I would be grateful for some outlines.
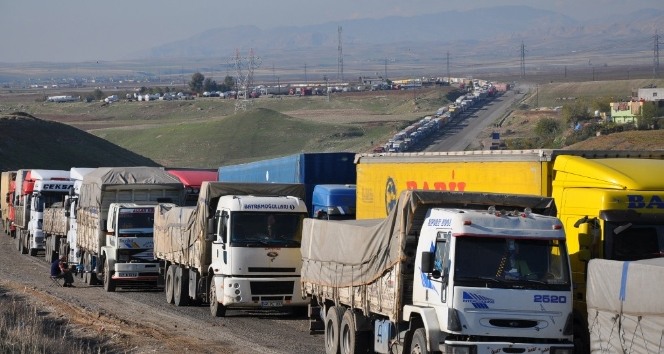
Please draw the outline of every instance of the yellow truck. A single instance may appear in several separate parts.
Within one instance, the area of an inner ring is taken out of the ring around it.
[[[358,154],[355,160],[357,171],[357,219],[384,218],[394,207],[401,191],[411,189],[528,194],[554,197],[558,215],[565,228],[574,282],[575,353],[589,352],[589,340],[586,302],[587,262],[594,258],[625,261],[662,257],[664,252],[664,151],[584,151],[543,149],[539,150],[505,150],[388,154]]]

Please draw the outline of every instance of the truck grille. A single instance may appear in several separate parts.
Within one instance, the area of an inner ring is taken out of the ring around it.
[[[250,272],[272,273],[278,272],[281,273],[294,273],[296,270],[296,268],[279,268],[259,267],[249,267],[248,270]]]
[[[250,282],[251,295],[278,295],[280,294],[289,295],[293,294],[294,290],[294,281],[268,281],[266,282]]]

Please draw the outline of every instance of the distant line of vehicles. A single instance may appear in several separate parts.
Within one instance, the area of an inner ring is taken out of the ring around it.
[[[625,292],[630,295],[661,283],[656,271],[648,272],[644,262],[664,269],[664,184],[659,176],[664,174],[664,155],[658,152],[545,150],[393,154],[314,153],[300,154],[204,171],[142,167],[73,168],[69,171],[26,169],[1,173],[2,217],[6,232],[15,237],[18,251],[35,256],[44,252],[49,262],[66,253],[88,284],[101,283],[106,291],[135,286],[163,287],[166,301],[179,306],[207,304],[212,315],[224,316],[229,309],[248,307],[288,307],[309,316],[311,332],[323,331],[326,353],[583,353],[609,343],[588,312],[598,315],[603,324],[618,313],[636,319],[630,307],[605,307],[597,290],[621,281],[593,269],[594,258],[621,264]],[[639,318],[657,326],[664,312],[661,297],[638,297],[649,306],[639,308]],[[635,352],[660,346],[658,331],[646,330],[633,340]],[[591,281],[592,299],[586,304],[586,283]],[[626,271],[635,260],[634,275]]]

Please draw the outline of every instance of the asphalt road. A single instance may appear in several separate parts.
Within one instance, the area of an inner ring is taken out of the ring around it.
[[[485,128],[493,124],[509,110],[513,103],[523,98],[526,90],[525,87],[518,87],[519,95],[513,91],[509,91],[498,97],[485,103],[481,106],[477,106],[462,114],[444,128],[439,135],[422,151],[432,152],[455,151],[463,151],[469,146],[477,141],[478,137]]]

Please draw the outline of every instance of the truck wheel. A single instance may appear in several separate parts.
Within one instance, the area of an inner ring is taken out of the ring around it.
[[[51,243],[48,241],[46,241],[46,247],[45,258],[48,263],[52,263],[59,258],[59,254],[56,250],[51,247]]]
[[[27,238],[27,248],[31,257],[33,257],[37,256],[38,249],[29,247],[32,243],[33,236],[29,234]]]
[[[325,320],[325,348],[326,354],[340,354],[340,331],[342,318],[345,310],[341,307],[331,306],[328,311]]]
[[[211,315],[215,317],[225,317],[226,310],[226,306],[225,306],[217,301],[216,291],[217,287],[216,286],[216,282],[213,275],[210,275],[213,277],[211,281],[209,292],[209,303],[210,307]]]
[[[359,353],[364,353],[368,352],[369,343],[367,333],[362,331],[357,331],[356,326],[354,313],[351,309],[347,309],[344,314],[341,322],[340,331],[340,350],[342,354]]]
[[[21,242],[20,231],[17,238],[16,236],[15,240],[16,250],[20,252],[22,251],[22,247]]]
[[[174,290],[174,280],[175,266],[173,265],[169,265],[167,269],[165,281],[166,302],[170,304],[174,304],[174,300],[173,296]]]
[[[20,250],[21,254],[28,254],[28,249],[26,246],[27,238],[28,240],[27,234],[21,231],[20,234],[20,241],[19,239],[20,245]]]
[[[410,354],[428,354],[427,348],[426,333],[424,328],[418,328],[414,333],[410,348]]]
[[[189,303],[188,270],[181,266],[177,266],[174,273],[175,273],[173,285],[174,285],[174,295],[173,293],[174,302],[176,306],[187,306]]]
[[[108,261],[104,261],[104,287],[105,291],[110,292],[114,292],[116,288],[116,281],[112,279],[112,276],[110,268]],[[94,275],[91,276],[94,277]]]

